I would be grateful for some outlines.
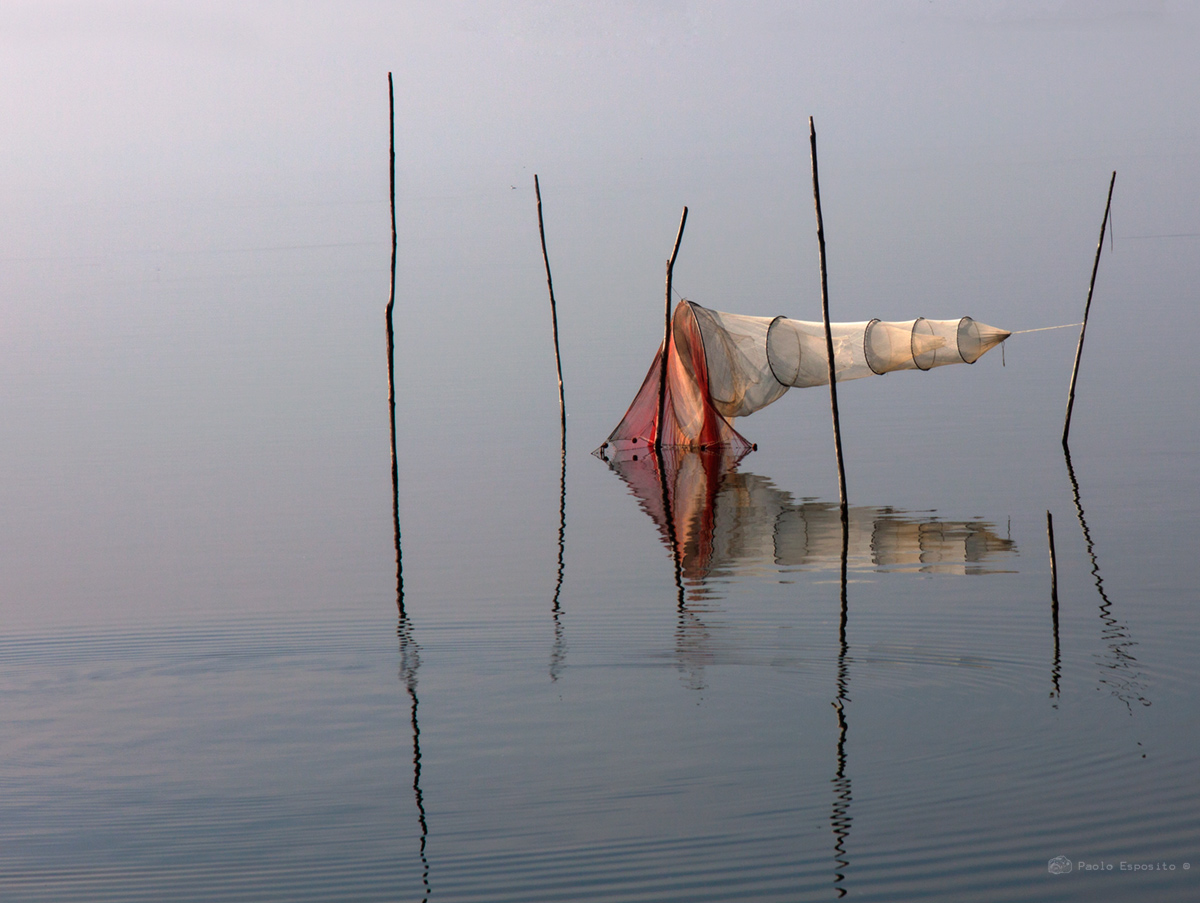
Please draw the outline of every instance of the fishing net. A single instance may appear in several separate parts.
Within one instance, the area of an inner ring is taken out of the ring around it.
[[[615,451],[637,453],[638,448],[652,448],[661,435],[661,445],[700,448],[723,447],[746,452],[754,447],[730,425],[731,418],[747,416],[779,399],[790,387],[814,387],[829,383],[824,323],[723,313],[683,300],[673,313],[667,360],[662,420],[659,424],[662,345],[632,404],[603,447],[613,446]],[[1011,334],[965,317],[955,320],[870,321],[831,324],[837,382],[903,370],[924,370],[955,363],[972,363]]]

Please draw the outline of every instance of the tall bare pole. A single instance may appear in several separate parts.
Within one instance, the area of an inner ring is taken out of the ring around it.
[[[1077,347],[1069,390],[1062,441],[1064,448],[1068,446],[1068,438],[1077,380],[1086,329],[1106,228],[1110,213],[1111,201],[1116,175],[1115,170],[1111,176],[1104,216],[1101,228],[1088,292],[1083,321]]]
[[[538,223],[550,301],[557,372],[560,406],[561,434],[560,519],[558,535],[558,560],[557,575],[552,604],[552,614],[555,638],[551,653],[550,678],[555,682],[563,665],[565,654],[560,598],[564,578],[565,538],[566,454],[566,421],[564,387],[562,374],[555,299],[545,237],[539,179],[535,173],[535,192],[537,203]]]
[[[561,363],[555,298],[553,290],[552,279],[545,238],[539,180],[535,173],[535,191],[537,206],[539,232],[545,267],[552,317],[553,336],[557,370],[558,386],[560,405],[561,429],[562,439],[565,453],[565,445],[566,423],[564,390]]]
[[[662,427],[665,408],[665,394],[671,327],[671,300],[673,269],[682,239],[688,212],[688,208],[684,206],[677,235],[671,255],[667,262],[666,271],[665,321],[663,347],[660,365],[660,372],[658,406],[654,444],[656,449],[662,449]]]
[[[385,313],[387,343],[388,391],[391,449],[391,471],[393,490],[393,507],[394,535],[397,560],[397,603],[402,617],[404,612],[401,561],[400,528],[398,509],[398,478],[394,375],[394,341],[393,318],[396,285],[397,239],[395,195],[394,91],[392,73],[388,73],[389,96],[389,114],[390,192],[392,239],[390,291]]]
[[[835,360],[829,311],[826,256],[819,186],[816,136],[813,118],[809,116],[810,130],[811,163],[819,252],[823,315],[825,331],[829,382],[836,457],[838,471],[840,500],[843,521],[847,516],[847,496],[836,386]]]

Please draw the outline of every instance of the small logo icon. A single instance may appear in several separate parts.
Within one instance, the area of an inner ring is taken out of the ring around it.
[[[1064,856],[1058,856],[1048,860],[1048,870],[1050,874],[1058,875],[1070,873],[1073,867],[1071,860]]]

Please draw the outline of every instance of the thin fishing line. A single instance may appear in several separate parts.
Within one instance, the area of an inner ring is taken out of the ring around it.
[[[1070,324],[1064,324],[1057,326],[1044,327],[1038,328],[1012,331],[1011,335],[1020,334],[1065,328],[1082,326],[1082,323],[1074,323]]]

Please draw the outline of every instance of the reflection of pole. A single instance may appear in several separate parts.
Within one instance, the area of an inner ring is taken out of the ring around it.
[[[845,878],[845,870],[849,863],[845,855],[845,843],[849,835],[852,819],[848,811],[852,800],[850,779],[846,773],[847,756],[846,745],[848,726],[845,711],[845,703],[849,702],[848,689],[849,680],[847,631],[848,613],[848,523],[843,506],[841,560],[839,646],[837,682],[837,695],[833,705],[837,713],[839,728],[839,737],[837,747],[837,771],[832,781],[835,797],[830,817],[832,830],[835,837],[835,870],[834,886],[839,898],[845,896],[848,890],[841,885]]]
[[[847,518],[847,495],[836,387],[836,376],[834,352],[829,311],[825,245],[819,187],[816,137],[813,118],[809,116],[810,130],[811,162],[819,253],[822,297],[822,307],[825,331],[831,406],[835,441],[835,448],[838,471],[840,500],[843,522]]]
[[[1053,631],[1054,661],[1052,672],[1052,679],[1053,689],[1051,693],[1051,698],[1058,699],[1060,695],[1061,660],[1060,655],[1059,622],[1059,606],[1057,590],[1057,570],[1052,515],[1047,510],[1047,524],[1048,542],[1051,573],[1051,610]],[[1055,702],[1054,707],[1058,708]]]
[[[676,487],[669,478],[665,457],[662,448],[655,446],[653,450],[658,473],[662,507],[666,528],[667,538],[671,553],[677,596],[676,600],[677,624],[677,653],[681,670],[688,667],[687,645],[689,629],[685,587],[683,581],[682,552],[680,548],[674,513],[673,493]],[[692,675],[692,689],[703,689],[702,667],[696,667]],[[669,476],[677,476],[676,472]]]
[[[1115,183],[1116,171],[1111,176],[1104,216],[1101,228],[1086,302],[1084,315],[1077,347],[1069,391],[1062,441],[1065,450],[1066,449],[1075,394],[1076,383],[1093,292],[1101,254],[1105,232],[1110,211],[1112,194]]]
[[[537,174],[535,174],[535,191],[537,202],[538,224],[546,272],[552,317],[553,336],[556,360],[560,406],[561,427],[564,445],[566,428],[565,402],[558,333],[556,306],[553,290],[551,272],[548,257],[543,222],[540,188]]]
[[[397,237],[395,203],[394,101],[392,75],[389,71],[388,78],[389,92],[390,154],[390,190],[392,235],[391,276],[389,300],[385,312],[386,325],[391,454],[391,471],[393,491],[393,520],[397,570],[397,599],[400,615],[404,616],[402,580],[400,524],[398,510],[398,478],[395,400],[393,314],[395,298],[397,251]]]
[[[565,425],[564,427],[561,460],[560,495],[560,521],[558,533],[558,554],[557,575],[552,606],[552,614],[554,630],[554,642],[552,647],[549,674],[552,681],[556,681],[565,659],[565,644],[561,619],[560,595],[564,577],[565,535],[566,454],[565,441]]]
[[[671,255],[667,263],[666,272],[665,322],[663,348],[661,359],[657,418],[655,430],[655,449],[662,448],[662,432],[665,407],[665,395],[671,327],[671,297],[673,274],[673,269],[677,256],[686,222],[688,209],[684,206],[677,235]]]
[[[668,484],[668,479],[664,456],[660,447],[655,446],[655,457],[660,479],[661,498],[673,562],[678,596],[677,609],[682,614],[685,610],[685,594],[682,579],[682,563],[673,511],[671,495],[671,488]]]
[[[1128,650],[1137,644],[1132,639],[1126,626],[1112,615],[1112,603],[1107,595],[1099,568],[1093,540],[1085,518],[1079,486],[1074,473],[1069,449],[1064,444],[1064,455],[1078,518],[1092,565],[1091,571],[1101,601],[1099,612],[1103,627],[1100,637],[1107,643],[1112,662],[1100,664],[1110,672],[1108,677],[1101,676],[1100,682],[1110,686],[1113,694],[1125,704],[1132,714],[1130,699],[1135,697],[1143,706],[1149,706],[1151,702],[1139,693],[1142,687],[1138,679],[1141,675],[1133,670],[1138,662]]]
[[[413,742],[413,789],[420,830],[419,853],[422,865],[423,900],[428,900],[431,891],[429,879],[429,865],[426,853],[428,830],[422,791],[420,786],[421,768],[420,733],[418,721],[417,672],[420,664],[419,649],[412,636],[411,624],[402,613],[398,626],[399,648],[401,659],[399,677],[404,684],[410,699],[410,719]]]

